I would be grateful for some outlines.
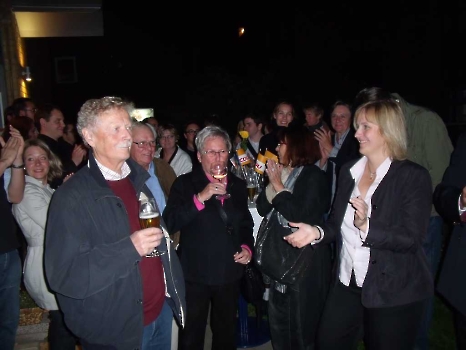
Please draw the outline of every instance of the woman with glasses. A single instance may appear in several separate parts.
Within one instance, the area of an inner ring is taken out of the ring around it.
[[[256,203],[259,214],[264,217],[256,242],[256,263],[266,279],[271,282],[268,306],[268,314],[273,349],[314,349],[314,345],[318,323],[322,312],[331,276],[331,251],[329,245],[323,245],[316,249],[309,247],[298,249],[289,246],[283,238],[292,233],[292,228],[288,225],[288,221],[302,221],[312,225],[322,225],[325,213],[330,203],[330,193],[324,173],[314,164],[320,156],[319,144],[304,126],[282,128],[277,135],[280,141],[276,149],[280,163],[268,160],[266,169],[269,179],[266,189],[260,193]],[[276,255],[275,247],[282,252]],[[284,271],[291,271],[284,278]]]
[[[179,176],[172,185],[163,217],[169,232],[180,231],[179,253],[185,279],[187,310],[186,324],[183,330],[180,329],[179,350],[203,350],[208,313],[211,304],[212,349],[236,350],[236,315],[240,290],[240,281],[245,265],[251,261],[253,242],[253,220],[248,208],[247,190],[245,181],[228,172],[224,173],[211,173],[217,164],[222,169],[227,167],[231,142],[228,133],[218,126],[207,126],[199,132],[196,138],[197,158],[201,166],[194,168],[192,172]],[[229,198],[222,197],[229,192]]]
[[[157,151],[155,156],[164,160],[172,167],[175,172],[177,176],[190,172],[192,169],[192,162],[190,156],[178,146],[179,135],[175,126],[171,124],[161,124],[158,128],[159,141],[161,148]]]

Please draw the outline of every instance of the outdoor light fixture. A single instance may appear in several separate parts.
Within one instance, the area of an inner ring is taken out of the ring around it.
[[[32,80],[29,66],[26,66],[25,69],[26,70],[22,72],[22,75],[25,76],[25,80],[29,82]]]

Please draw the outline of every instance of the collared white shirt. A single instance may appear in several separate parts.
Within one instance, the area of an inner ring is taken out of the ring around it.
[[[356,278],[356,282],[359,287],[362,287],[367,273],[370,256],[370,248],[362,246],[370,230],[368,222],[367,232],[363,232],[354,226],[354,215],[355,211],[351,204],[348,203],[341,229],[342,241],[342,248],[340,254],[339,279],[344,285],[349,286],[351,276],[353,269]],[[392,161],[388,157],[376,170],[376,178],[370,186],[364,199],[368,207],[368,211],[367,216],[370,217],[372,208],[371,203],[372,196],[380,183],[388,171]],[[350,170],[351,174],[356,183],[350,198],[360,196],[359,183],[363,174],[368,159],[364,155]]]
[[[106,167],[99,162],[98,162],[96,158],[95,160],[101,172],[105,179],[105,180],[112,181],[117,181],[125,178],[129,175],[131,171],[127,163],[125,161],[124,163],[121,170],[121,174],[118,173]],[[88,162],[88,168],[89,166],[89,160]]]

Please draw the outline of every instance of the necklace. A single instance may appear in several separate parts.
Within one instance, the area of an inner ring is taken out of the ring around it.
[[[370,172],[370,179],[373,180],[376,175],[376,172]]]

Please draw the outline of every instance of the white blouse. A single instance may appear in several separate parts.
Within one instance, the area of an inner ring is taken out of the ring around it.
[[[362,246],[366,238],[370,231],[369,222],[367,228],[367,232],[361,231],[353,225],[355,211],[351,204],[348,203],[341,229],[342,241],[342,247],[340,254],[339,279],[344,285],[349,286],[352,272],[354,270],[357,286],[362,287],[367,273],[370,257],[370,248]],[[387,158],[376,170],[377,174],[375,179],[368,190],[364,200],[368,207],[368,211],[367,216],[370,217],[372,208],[371,203],[372,196],[389,169],[391,164],[391,159]],[[363,174],[368,159],[364,155],[350,170],[352,176],[355,181],[355,185],[350,198],[360,196],[359,183]]]

